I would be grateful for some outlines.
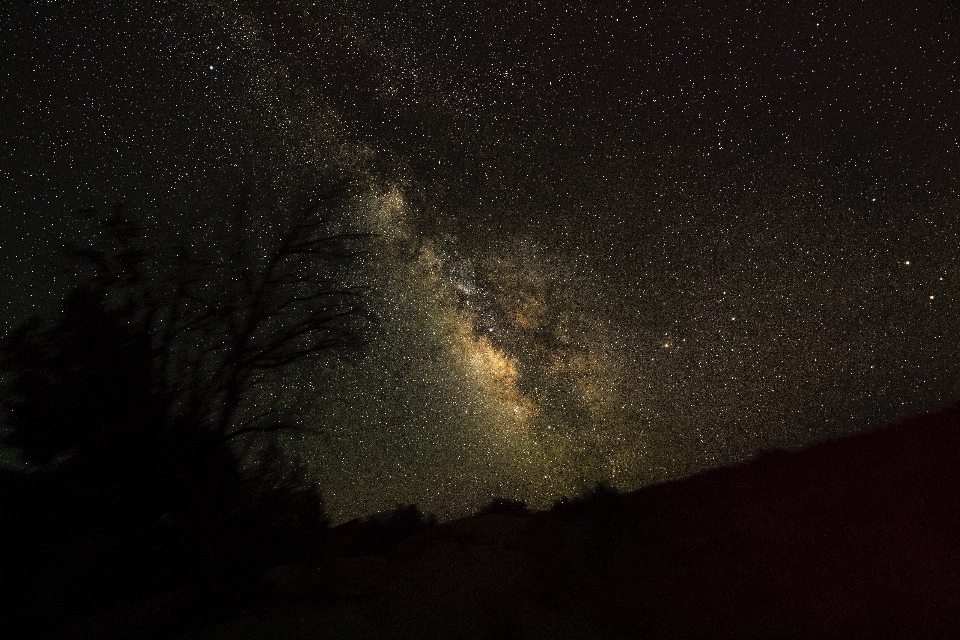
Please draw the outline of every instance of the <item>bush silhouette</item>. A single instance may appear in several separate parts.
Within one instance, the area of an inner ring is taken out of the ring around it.
[[[530,510],[524,501],[516,500],[508,498],[498,497],[493,499],[479,511],[479,514],[503,515],[526,516],[530,514]]]

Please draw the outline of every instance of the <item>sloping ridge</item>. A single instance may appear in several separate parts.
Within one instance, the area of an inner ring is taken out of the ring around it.
[[[509,503],[473,516],[441,524],[423,523],[413,507],[396,511],[392,516],[335,528],[315,562],[275,567],[267,578],[273,594],[260,608],[185,637],[384,638],[506,638],[867,639],[960,639],[960,404],[876,429],[816,444],[799,451],[763,453],[747,463],[624,494],[602,489],[583,499],[560,502],[549,512],[531,512]]]
[[[708,471],[694,477],[621,496],[600,496],[547,516],[557,548],[543,561],[548,583],[565,585],[546,600],[633,637],[960,638],[960,405],[870,431],[819,443],[797,452],[764,453],[743,466]]]
[[[816,444],[799,451],[763,453],[746,463],[626,494],[602,490],[585,499],[561,503],[548,513],[487,513],[428,528],[380,558],[378,571],[368,566],[344,573],[353,602],[394,603],[399,619],[471,619],[470,627],[492,637],[545,637],[541,628],[579,628],[581,636],[658,638],[960,638],[960,405],[868,431]]]

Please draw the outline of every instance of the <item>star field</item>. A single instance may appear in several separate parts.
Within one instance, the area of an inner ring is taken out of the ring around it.
[[[960,108],[958,16],[938,3],[838,8],[825,3],[477,3],[469,8],[429,1],[393,4],[210,1],[33,4],[4,14],[3,95],[0,99],[5,147],[0,163],[0,278],[9,306],[4,331],[31,313],[47,312],[68,283],[49,257],[66,240],[84,232],[66,215],[71,209],[125,202],[157,236],[202,245],[217,239],[217,216],[239,195],[250,194],[265,234],[282,221],[282,212],[332,176],[351,185],[351,196],[330,227],[375,233],[357,280],[370,288],[368,303],[378,319],[359,354],[328,354],[277,377],[249,405],[281,405],[323,434],[285,443],[305,461],[337,521],[413,502],[445,518],[471,511],[499,495],[540,507],[602,481],[626,490],[747,458],[759,449],[798,446],[946,404],[960,398],[960,199]]]

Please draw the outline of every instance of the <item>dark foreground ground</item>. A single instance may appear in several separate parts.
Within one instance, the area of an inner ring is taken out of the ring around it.
[[[960,638],[960,407],[956,407],[790,453],[767,453],[739,467],[714,470],[686,479],[623,495],[601,489],[587,499],[562,503],[547,513],[528,512],[518,504],[496,503],[479,515],[437,525],[423,523],[414,510],[400,510],[387,518],[333,528],[322,551],[309,561],[273,567],[259,580],[194,587],[121,608],[74,625],[60,637],[299,638],[923,638]]]

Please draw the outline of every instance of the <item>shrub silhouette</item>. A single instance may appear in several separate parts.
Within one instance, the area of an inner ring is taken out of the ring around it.
[[[347,246],[361,235],[323,236],[323,209],[334,203],[334,197],[323,197],[293,216],[272,243],[250,232],[251,218],[245,206],[235,208],[223,246],[173,252],[177,260],[164,266],[162,256],[148,252],[151,240],[117,208],[105,220],[83,211],[98,224],[103,240],[98,246],[71,247],[69,257],[92,268],[92,277],[66,296],[54,321],[31,320],[12,332],[0,349],[0,365],[4,373],[5,445],[18,448],[32,473],[4,475],[2,490],[10,508],[27,505],[6,521],[4,555],[18,556],[7,584],[16,586],[35,618],[54,625],[124,598],[134,598],[205,577],[256,573],[265,564],[288,561],[316,546],[328,523],[318,494],[304,487],[302,478],[271,439],[280,432],[307,429],[272,409],[255,412],[248,395],[267,376],[323,350],[359,344],[365,316],[359,301],[362,291],[339,283],[358,255]],[[245,470],[238,454],[240,442],[257,449],[257,467]]]
[[[374,516],[364,520],[356,519],[340,525],[331,531],[328,547],[333,554],[341,556],[372,556],[383,555],[395,549],[403,542],[435,525],[437,520],[431,515],[424,515],[417,505],[397,506],[394,510]]]
[[[480,514],[526,516],[530,514],[530,510],[524,501],[500,497],[495,497],[478,512]]]

